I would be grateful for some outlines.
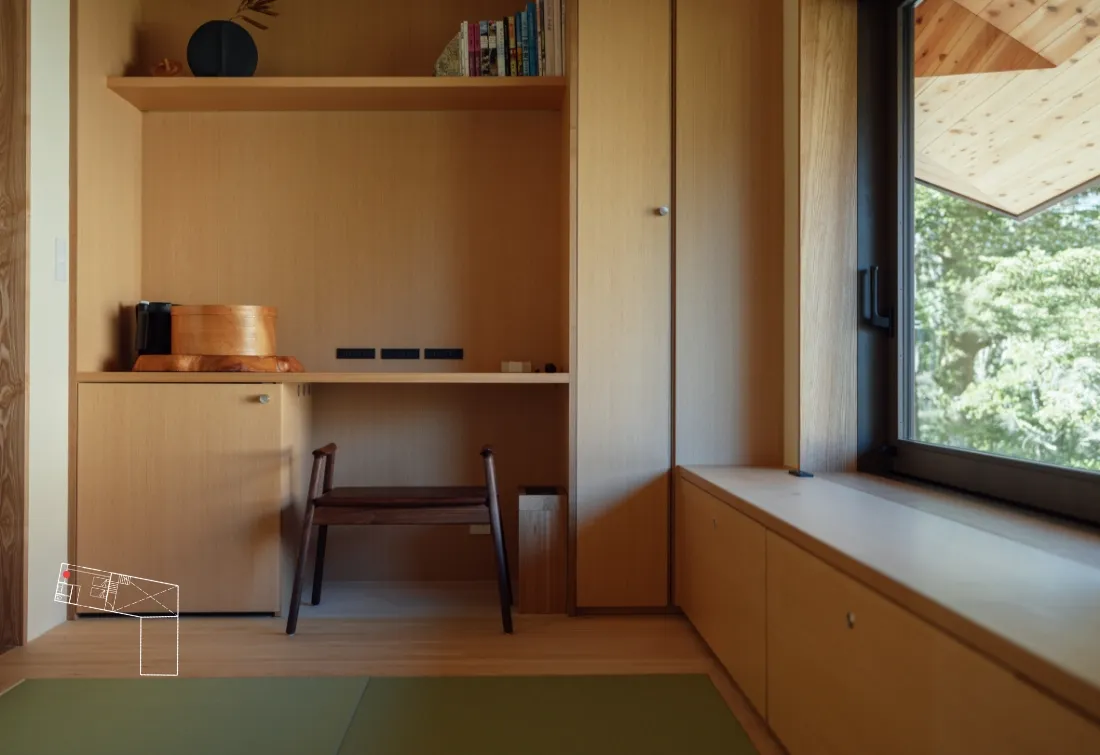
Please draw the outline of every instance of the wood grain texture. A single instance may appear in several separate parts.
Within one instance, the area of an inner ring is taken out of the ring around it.
[[[802,0],[800,17],[799,196],[799,392],[799,468],[811,472],[854,471],[856,458],[857,208],[857,3],[853,0]]]
[[[1053,63],[955,0],[925,0],[914,13],[915,75],[921,77],[1054,68]]]
[[[554,113],[427,112],[423,113],[151,113],[144,116],[144,159],[142,295],[145,299],[182,302],[258,302],[279,309],[279,350],[297,357],[311,371],[409,371],[411,364],[403,361],[351,362],[334,358],[336,347],[461,347],[466,351],[461,370],[494,372],[505,359],[564,365],[560,221],[560,117]],[[454,371],[455,361],[414,362],[416,370]],[[502,174],[513,177],[507,190],[499,183]],[[493,187],[483,192],[464,189],[470,186]]]
[[[137,358],[133,368],[133,372],[184,372],[259,373],[304,373],[304,367],[294,357],[276,356],[266,357],[244,356],[156,355],[148,354]],[[263,379],[262,375],[254,379]]]
[[[516,594],[517,610],[521,613],[557,614],[566,612],[567,499],[563,487],[556,496],[545,496],[536,494],[520,495],[518,517],[518,576]]]
[[[800,365],[801,297],[800,284],[800,133],[801,129],[800,72],[800,0],[783,0],[783,150],[784,199],[783,294],[783,350],[784,358],[783,381],[784,412],[783,419],[783,465],[792,468],[799,467],[801,410],[800,403],[801,370]]]
[[[280,415],[283,395],[276,387],[257,385],[81,385],[79,403],[77,563],[179,584],[181,612],[277,612],[279,608],[279,540],[283,458]],[[264,393],[271,399],[265,406],[257,400]]]
[[[272,18],[267,31],[251,30],[260,56],[256,76],[432,76],[434,63],[464,20],[500,19],[523,8],[514,0],[404,0],[398,3],[385,0],[312,0],[280,4],[278,18]],[[226,17],[231,12],[221,0],[190,0],[174,3],[161,0],[142,0],[142,24],[139,31],[141,73],[166,57],[183,62],[186,70],[186,44],[197,26],[211,19]]]
[[[948,519],[819,478],[797,479],[780,470],[721,467],[680,468],[682,477],[922,619],[1100,722],[1100,655],[1094,638],[1100,634],[1100,570]]]
[[[1096,138],[1096,112],[1100,102],[1100,36],[1094,24],[1100,24],[1100,12],[1076,18],[1075,25],[1065,36],[1084,34],[1088,42],[1053,70],[919,79],[915,107],[916,174],[918,179],[1023,219],[1065,195],[1085,188],[1100,174],[1100,142]]]
[[[277,341],[276,334],[277,312],[274,308],[254,305],[187,305],[171,307],[171,340],[173,355],[249,356],[272,357],[277,354]]]
[[[517,492],[520,485],[562,485],[566,475],[566,391],[531,389],[524,386],[457,386],[379,385],[367,390],[355,385],[313,385],[312,448],[334,441],[339,447],[334,479],[335,486],[434,486],[483,484],[484,476],[479,450],[486,444],[494,447],[506,544],[514,582],[517,563]],[[383,527],[335,528],[329,532],[324,577],[331,580],[464,581],[494,578],[491,540],[459,527]]]
[[[568,330],[564,335],[570,365],[576,365],[577,357],[578,211],[578,163],[579,41],[579,13],[578,0],[563,0],[563,11],[565,15],[565,72],[568,84],[566,106],[563,112],[563,200],[565,204],[562,219],[567,257],[564,261],[568,287],[563,291],[568,319]],[[576,609],[576,515],[577,390],[576,379],[571,377],[569,385],[568,428],[568,514],[566,600],[568,614],[573,615]]]
[[[71,223],[74,231],[72,294],[76,352],[75,361],[77,370],[129,369],[133,356],[133,306],[141,297],[141,174],[142,114],[105,88],[105,77],[124,74],[137,55],[136,31],[141,17],[140,0],[76,0],[72,6],[73,48],[72,52],[73,182]]]
[[[775,379],[783,370],[782,342],[772,330],[782,318],[783,172],[782,132],[775,126],[782,121],[782,6],[772,0],[730,3],[725,0],[680,0],[676,5],[676,245],[675,464],[779,465],[782,452],[782,384]]]
[[[28,120],[28,21],[26,0],[11,0],[0,3],[0,649],[22,644],[26,635],[27,523],[27,369],[26,356],[27,326]]]
[[[394,372],[285,372],[258,374],[183,372],[96,372],[76,374],[76,382],[81,383],[251,383],[258,382],[316,384],[414,384],[563,385],[569,382],[569,373],[491,373],[423,372],[410,373]]]
[[[765,528],[689,482],[683,482],[677,487],[676,514],[677,603],[761,715],[767,712],[766,665]]]
[[[671,438],[671,226],[668,217],[657,216],[656,209],[671,202],[671,8],[668,0],[588,0],[580,6],[578,143],[577,434],[577,605],[583,607],[659,607],[668,604],[668,527]]]
[[[141,111],[174,112],[245,111],[483,110],[561,110],[565,88],[561,77],[492,78],[380,77],[294,77],[206,78],[113,77],[107,80],[109,88]]]
[[[1083,755],[1100,751],[1100,727],[1069,710],[997,665],[775,534],[767,534],[769,723],[793,755],[828,753],[922,755],[933,752],[948,755],[993,752],[1018,755],[1054,752]]]

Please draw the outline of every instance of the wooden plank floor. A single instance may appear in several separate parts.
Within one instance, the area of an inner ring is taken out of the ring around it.
[[[275,618],[183,618],[180,627],[180,675],[194,677],[371,675],[392,676],[708,673],[762,755],[780,755],[783,751],[685,619],[671,616],[641,617],[606,617],[516,616],[516,634],[507,637],[500,632],[499,618],[329,619],[301,620],[296,637],[284,635],[285,622]],[[101,617],[68,622],[29,644],[0,656],[0,691],[25,678],[106,677],[137,677],[138,622],[124,617]]]

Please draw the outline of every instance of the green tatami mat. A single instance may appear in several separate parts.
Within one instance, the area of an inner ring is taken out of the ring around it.
[[[27,680],[0,696],[0,752],[4,755],[222,755],[331,755],[337,752],[367,681],[361,678],[195,679],[174,678]]]
[[[398,678],[371,677],[339,755],[649,755],[749,755],[757,752],[708,677],[701,675],[656,675],[648,676]]]
[[[614,755],[753,755],[755,750],[707,676],[653,675],[649,676],[380,678],[333,678],[30,680],[0,695],[0,752],[4,755],[198,754],[207,755]]]

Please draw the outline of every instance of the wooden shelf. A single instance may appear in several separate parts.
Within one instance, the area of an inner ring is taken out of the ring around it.
[[[564,77],[471,78],[465,77],[278,77],[210,78],[108,77],[107,87],[142,111],[176,112],[225,111],[385,111],[496,110],[561,110],[565,99],[566,81]]]
[[[532,385],[569,384],[569,373],[426,373],[371,372],[367,373],[330,373],[320,372],[286,373],[186,372],[87,372],[75,374],[78,383],[292,383],[326,384],[347,383],[378,384],[509,384]]]

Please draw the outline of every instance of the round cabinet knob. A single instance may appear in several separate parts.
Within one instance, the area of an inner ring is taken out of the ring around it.
[[[848,612],[846,615],[846,620],[848,628],[850,629],[854,628],[856,617],[853,612]]]
[[[270,395],[266,394],[261,394],[258,398],[259,404],[268,404],[271,399]]]
[[[670,214],[670,208],[667,206],[661,206],[656,209],[656,214],[663,217]]]

